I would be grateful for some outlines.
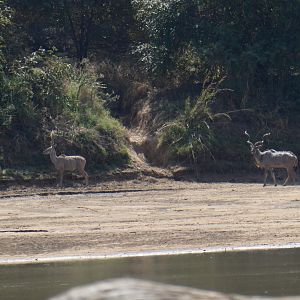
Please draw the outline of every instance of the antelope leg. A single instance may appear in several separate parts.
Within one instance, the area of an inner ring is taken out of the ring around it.
[[[59,186],[62,187],[63,178],[63,174],[64,172],[63,171],[59,171]]]
[[[274,185],[277,186],[276,178],[274,173],[274,169],[271,169],[270,171],[271,173],[272,179],[273,177]]]
[[[266,168],[264,171],[264,185],[262,186],[266,186],[266,183],[268,175],[268,171]]]
[[[287,169],[287,177],[283,185],[286,186],[287,184],[290,180],[290,171],[291,170]]]

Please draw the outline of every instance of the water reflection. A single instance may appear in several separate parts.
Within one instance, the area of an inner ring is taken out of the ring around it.
[[[238,294],[279,296],[290,295],[300,295],[300,249],[240,252],[193,254],[170,256],[159,256],[130,258],[64,263],[39,264],[12,266],[0,266],[0,299],[37,300],[45,299],[68,289],[74,286],[81,285],[105,279],[121,277],[132,277],[200,288]]]

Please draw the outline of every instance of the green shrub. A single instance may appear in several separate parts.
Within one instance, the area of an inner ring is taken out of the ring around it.
[[[4,149],[5,161],[24,164],[37,164],[46,161],[42,156],[42,149],[51,143],[50,132],[56,133],[52,136],[57,144],[58,152],[63,151],[70,153],[81,153],[89,158],[90,165],[106,165],[127,162],[129,158],[125,151],[127,143],[125,131],[119,122],[110,116],[109,112],[105,109],[105,104],[112,96],[106,92],[105,86],[99,81],[96,73],[91,65],[85,62],[79,68],[56,56],[53,52],[40,49],[23,60],[15,62],[10,73],[5,74],[1,91],[2,100],[0,104],[0,126],[7,139],[11,136],[16,136],[19,147],[11,149],[8,144]]]
[[[219,93],[225,90],[218,87],[222,83],[222,79],[217,83],[212,83],[208,86],[202,89],[200,96],[192,103],[190,99],[188,98],[185,103],[185,109],[175,120],[164,125],[159,136],[159,147],[167,149],[170,154],[170,159],[190,162],[197,169],[197,164],[201,161],[205,160],[205,157],[214,159],[213,150],[216,145],[215,132],[214,134],[213,122],[220,117],[230,118],[226,113],[214,113],[211,107],[213,101],[215,101],[218,93]]]

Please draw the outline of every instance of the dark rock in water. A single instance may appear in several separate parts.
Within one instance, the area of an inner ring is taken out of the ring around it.
[[[259,297],[253,297],[234,295],[228,295],[216,292],[200,290],[192,288],[172,285],[164,284],[141,280],[132,279],[128,279],[117,279],[104,281],[81,287],[77,287],[70,290],[65,293],[49,299],[50,300],[257,300],[262,299],[266,300],[271,299],[292,300],[292,299],[296,300],[296,297],[273,298]]]

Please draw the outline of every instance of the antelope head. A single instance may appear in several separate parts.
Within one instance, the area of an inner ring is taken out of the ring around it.
[[[54,146],[52,144],[51,146],[44,150],[43,153],[45,155],[50,154],[52,150],[53,148],[54,150]]]
[[[251,153],[253,154],[256,151],[254,150],[260,149],[263,145],[266,137],[271,135],[269,134],[271,133],[268,133],[264,134],[261,141],[256,141],[258,142],[252,143],[250,140],[250,136],[247,132],[246,130],[245,133],[245,134],[248,138],[247,142],[250,146]]]
[[[49,154],[53,151],[55,151],[55,148],[56,146],[54,142],[55,131],[53,129],[50,134],[50,140],[51,146],[44,150],[43,153],[45,155]]]

